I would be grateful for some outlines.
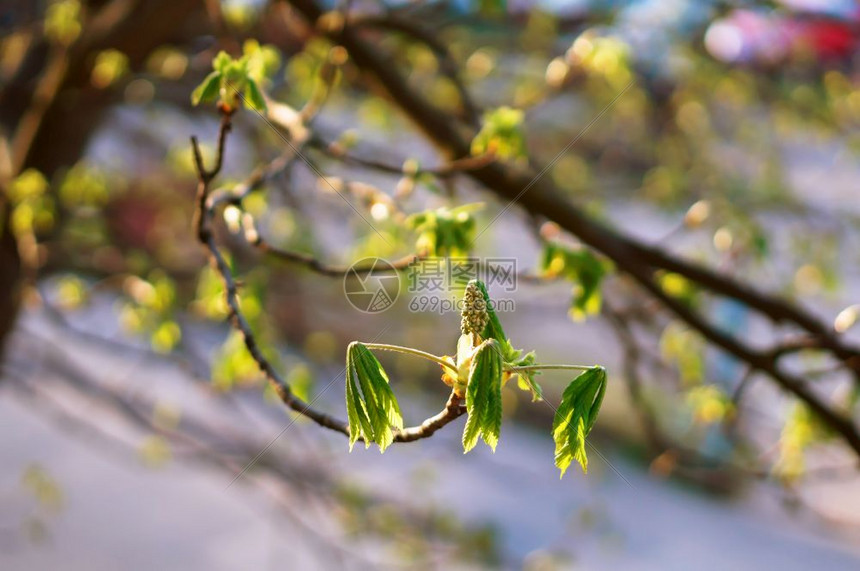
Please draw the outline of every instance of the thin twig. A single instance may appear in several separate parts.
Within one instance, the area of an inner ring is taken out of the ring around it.
[[[349,153],[339,142],[327,142],[318,136],[313,136],[309,142],[309,146],[321,152],[329,157],[345,163],[396,176],[407,176],[416,177],[422,175],[430,175],[444,180],[457,174],[479,169],[495,161],[496,157],[490,153],[474,156],[463,157],[434,168],[417,168],[413,170],[408,170],[390,163],[360,156]]]

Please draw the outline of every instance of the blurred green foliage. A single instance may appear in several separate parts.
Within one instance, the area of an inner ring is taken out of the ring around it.
[[[601,307],[601,282],[609,271],[608,263],[600,259],[588,249],[582,248],[573,248],[551,243],[545,243],[540,261],[540,270],[543,276],[548,278],[561,277],[574,283],[573,296],[569,313],[572,319],[576,321],[581,321],[590,316],[598,314]]]
[[[46,10],[44,24],[45,34],[48,38],[61,44],[69,45],[76,40],[81,32],[81,5],[79,0],[56,0],[49,4]]]
[[[476,224],[474,214],[483,208],[483,204],[476,203],[463,205],[452,208],[443,207],[410,215],[405,221],[406,226],[419,234],[415,245],[416,251],[435,257],[444,257],[459,258],[466,257],[474,246]]]
[[[484,116],[481,129],[475,136],[472,142],[471,151],[473,155],[492,154],[502,159],[523,160],[527,157],[526,140],[523,124],[525,114],[520,110],[507,107],[502,107],[487,112]]]
[[[279,52],[273,46],[261,46],[256,40],[247,40],[243,47],[243,55],[236,60],[223,50],[215,57],[212,64],[213,70],[192,93],[191,100],[194,105],[215,101],[229,109],[236,109],[240,102],[252,109],[265,112],[267,106],[261,88],[266,86],[269,77],[280,68],[281,60]]]

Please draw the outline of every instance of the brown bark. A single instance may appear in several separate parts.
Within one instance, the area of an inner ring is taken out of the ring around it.
[[[0,198],[0,241],[0,352],[3,347],[2,342],[7,336],[15,321],[19,304],[19,293],[21,278],[21,266],[16,243],[11,231],[9,216],[10,210],[6,201]]]

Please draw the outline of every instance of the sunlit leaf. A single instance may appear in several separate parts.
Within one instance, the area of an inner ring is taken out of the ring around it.
[[[21,202],[27,200],[35,199],[44,195],[48,188],[48,182],[44,175],[39,171],[32,168],[28,168],[15,178],[9,186],[9,195],[12,200],[16,202]]]
[[[105,172],[86,161],[80,161],[68,170],[62,180],[59,190],[60,199],[64,206],[71,208],[102,206],[107,202],[113,189]]]
[[[156,330],[152,333],[150,341],[153,349],[159,353],[169,353],[175,348],[180,341],[182,336],[182,332],[180,326],[174,321],[168,320],[161,323]]]
[[[399,429],[403,428],[403,420],[398,403],[390,387],[389,380],[380,363],[365,345],[353,341],[347,350],[346,397],[347,410],[350,427],[350,450],[361,435],[364,439],[367,448],[371,442],[376,443],[382,453],[393,441],[393,428]]]
[[[232,389],[235,385],[249,384],[263,378],[256,362],[247,350],[242,333],[233,329],[223,345],[217,350],[212,362],[212,382],[217,389],[225,391]]]
[[[539,384],[535,381],[534,376],[539,373],[533,369],[528,371],[519,371],[512,375],[512,378],[516,378],[517,385],[520,390],[532,392],[532,402],[543,400],[543,396],[542,389]],[[513,365],[519,367],[526,367],[536,365],[536,359],[535,352],[531,351],[523,357],[515,361]]]
[[[222,74],[226,73],[229,67],[233,63],[233,58],[229,54],[224,51],[220,51],[213,60],[213,70]]]
[[[314,384],[314,377],[309,367],[303,363],[299,363],[291,368],[287,376],[286,381],[294,394],[303,400],[309,401]]]
[[[105,88],[116,82],[124,76],[129,70],[129,57],[117,50],[113,49],[108,49],[99,53],[96,57],[91,76],[91,83],[98,88]]]
[[[249,78],[246,82],[244,92],[244,103],[256,111],[264,112],[267,108],[265,99],[256,82]]]
[[[256,40],[251,39],[244,41],[243,48],[243,57],[247,58],[248,64],[247,66],[249,78],[256,82],[265,86],[265,81],[277,71],[281,64],[281,59],[280,54],[275,46],[267,45],[261,45]]]
[[[470,451],[476,444],[480,436],[495,451],[499,438],[502,418],[501,389],[503,360],[499,343],[493,339],[488,339],[477,348],[471,361],[466,396],[466,407],[468,416],[463,435],[464,452]]]
[[[201,84],[196,87],[192,93],[191,98],[192,104],[196,106],[200,104],[216,100],[220,93],[221,81],[221,73],[217,71],[213,71],[205,78]]]
[[[172,455],[169,442],[163,437],[159,435],[151,435],[142,442],[139,449],[140,458],[143,463],[151,468],[158,468],[162,467],[170,460]]]
[[[574,459],[581,465],[583,472],[587,472],[586,438],[591,430],[597,418],[606,387],[606,373],[603,367],[595,366],[585,371],[570,383],[563,393],[562,400],[555,414],[552,433],[556,445],[555,454],[555,462],[560,471],[561,478],[571,463]]]
[[[64,494],[57,480],[43,467],[37,464],[30,464],[24,471],[21,478],[21,483],[37,500],[41,504],[52,511],[58,511],[62,509],[65,503],[65,499]]]

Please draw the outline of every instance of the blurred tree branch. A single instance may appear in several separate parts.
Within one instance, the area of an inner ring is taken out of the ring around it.
[[[85,150],[87,142],[115,95],[111,90],[98,90],[90,85],[90,69],[94,55],[105,49],[117,49],[127,56],[132,69],[138,69],[154,49],[170,40],[181,41],[185,36],[180,32],[200,8],[198,0],[114,0],[109,2],[91,2],[85,6],[87,15],[79,39],[68,46],[52,44],[43,34],[31,40],[12,75],[0,89],[0,136],[8,141],[8,166],[0,171],[0,190],[4,191],[0,207],[4,223],[0,224],[0,328],[0,349],[15,320],[19,303],[20,281],[23,277],[19,248],[8,222],[7,188],[10,181],[27,168],[34,168],[50,179],[61,167],[73,164]],[[206,22],[206,18],[195,18],[195,22]]]

